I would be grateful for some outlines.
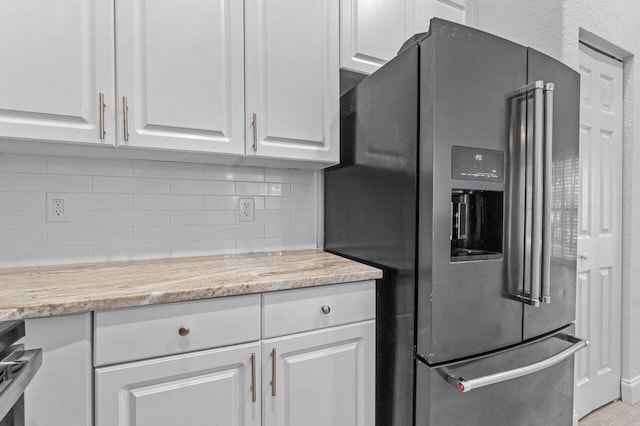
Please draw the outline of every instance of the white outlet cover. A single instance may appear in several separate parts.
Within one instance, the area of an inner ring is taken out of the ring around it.
[[[255,222],[255,202],[254,198],[239,198],[238,201],[238,222]]]
[[[71,212],[70,193],[47,193],[46,196],[47,197],[46,204],[46,210],[47,222],[70,222],[71,218]],[[54,214],[54,200],[62,200],[64,207],[64,214],[60,216]]]

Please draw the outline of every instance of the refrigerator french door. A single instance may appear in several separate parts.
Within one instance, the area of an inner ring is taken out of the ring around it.
[[[570,424],[574,353],[587,343],[572,336],[575,302],[579,74],[559,62],[532,49],[459,24],[433,18],[429,33],[415,36],[404,45],[397,56],[341,98],[341,163],[325,172],[325,250],[384,268],[386,277],[378,282],[377,343],[377,425],[494,424],[498,412],[508,424]],[[522,401],[535,401],[553,416],[531,417]],[[455,419],[444,407],[457,412]],[[546,387],[559,390],[555,396]]]

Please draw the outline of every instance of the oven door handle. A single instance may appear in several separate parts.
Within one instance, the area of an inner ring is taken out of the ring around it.
[[[9,379],[5,388],[0,393],[0,419],[3,419],[23,394],[26,388],[42,364],[42,349],[25,350],[21,357],[16,361],[24,362],[24,366]]]
[[[572,343],[572,346],[558,353],[538,362],[509,370],[503,371],[485,376],[468,379],[462,378],[454,372],[446,368],[441,368],[446,375],[447,382],[462,392],[466,392],[483,387],[531,374],[548,368],[568,358],[580,350],[588,345],[588,341],[563,333],[553,336]]]

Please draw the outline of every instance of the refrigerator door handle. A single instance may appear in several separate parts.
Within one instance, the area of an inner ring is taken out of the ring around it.
[[[543,97],[545,93],[545,83],[541,79],[513,91],[509,96],[529,98],[532,94],[533,102],[532,113],[533,130],[531,135],[527,135],[527,144],[532,143],[531,155],[526,154],[528,148],[524,150],[526,159],[525,164],[526,170],[530,171],[525,179],[526,183],[525,193],[530,195],[525,196],[526,213],[524,228],[525,236],[524,241],[524,271],[523,278],[524,286],[522,294],[515,295],[518,300],[534,307],[539,307],[543,294],[542,264],[544,224],[543,216],[544,206],[544,168],[545,108]]]
[[[541,302],[547,304],[551,302],[550,295],[550,267],[551,245],[551,227],[552,177],[553,121],[554,83],[546,83],[544,90],[545,101],[544,116],[545,135],[544,154],[544,206],[543,223],[542,250],[542,293]]]
[[[442,367],[448,382],[462,392],[466,392],[483,387],[513,379],[537,372],[548,368],[568,358],[580,350],[588,345],[588,341],[564,333],[560,333],[553,337],[571,342],[573,345],[560,352],[541,361],[521,367],[471,379],[465,379],[456,374],[452,371]]]
[[[534,306],[538,306],[541,299],[542,281],[541,277],[542,267],[542,255],[544,196],[544,106],[542,101],[543,95],[543,87],[536,87],[533,92],[534,103],[533,144],[533,189],[532,216],[531,265],[530,277],[531,281],[530,294],[531,299],[537,302]]]

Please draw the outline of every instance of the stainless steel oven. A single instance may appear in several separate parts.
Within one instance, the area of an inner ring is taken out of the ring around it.
[[[25,350],[24,345],[18,342],[25,336],[25,325],[23,320],[9,321],[0,323],[0,426],[24,426],[25,422],[24,405],[24,394],[25,390],[42,364],[42,349]]]

